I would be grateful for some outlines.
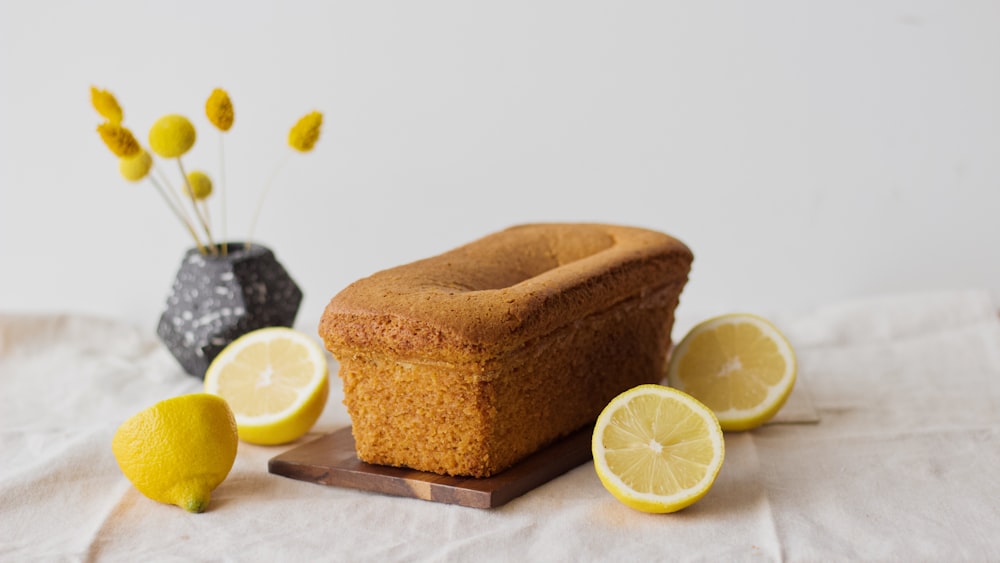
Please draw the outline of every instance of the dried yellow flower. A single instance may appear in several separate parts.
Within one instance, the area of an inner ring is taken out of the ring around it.
[[[211,195],[213,187],[211,179],[203,171],[193,171],[187,174],[187,183],[185,186],[185,194],[192,197],[197,200],[201,200],[206,198]]]
[[[123,111],[116,98],[111,92],[91,86],[91,104],[106,121],[96,128],[103,141],[113,153],[119,157],[119,172],[127,180],[133,182],[148,178],[163,198],[170,209],[192,236],[202,254],[226,254],[225,180],[224,167],[220,167],[219,197],[222,208],[222,244],[217,249],[209,224],[209,208],[207,198],[212,195],[214,188],[211,178],[202,171],[187,172],[181,159],[194,145],[197,139],[197,132],[192,122],[182,115],[173,114],[165,115],[155,121],[148,133],[149,146],[144,150],[130,130],[123,126]],[[304,153],[311,151],[320,138],[324,115],[316,110],[300,118],[288,132],[288,143],[295,150]],[[205,113],[211,124],[222,132],[227,132],[233,127],[235,115],[233,103],[227,91],[221,88],[214,88],[205,103]],[[184,180],[183,190],[177,191],[162,175],[150,175],[154,162],[153,153],[163,158],[174,159]],[[258,203],[245,244],[250,247],[254,227],[266,194],[271,186],[270,180],[265,186]],[[189,198],[196,222],[184,210],[180,196]],[[219,137],[219,162],[223,161],[223,135]],[[197,224],[209,244],[202,244]]]
[[[234,120],[234,110],[232,102],[227,92],[219,88],[215,88],[212,92],[206,103],[206,114],[210,122],[215,126],[222,131],[227,131],[232,127]]]
[[[116,124],[120,124],[123,119],[123,112],[114,95],[110,91],[102,90],[92,86],[91,89],[91,102],[96,111],[109,122]]]
[[[301,118],[291,129],[288,138],[289,145],[293,148],[301,152],[310,152],[319,138],[323,117],[322,113],[315,111]]]
[[[142,149],[132,133],[127,129],[116,123],[106,122],[98,126],[97,130],[107,147],[118,157],[128,157],[137,155]]]
[[[139,154],[129,157],[123,157],[119,159],[119,170],[122,176],[126,179],[133,182],[138,182],[147,176],[151,168],[153,163],[151,155],[146,150],[140,150]]]
[[[173,114],[162,117],[155,122],[149,131],[149,140],[151,149],[160,156],[166,158],[172,158],[179,157],[187,152],[194,144],[196,140],[196,132],[194,127],[186,117],[180,115]]]

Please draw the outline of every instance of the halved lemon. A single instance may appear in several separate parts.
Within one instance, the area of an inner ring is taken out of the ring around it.
[[[687,394],[669,387],[647,384],[628,390],[611,401],[597,418],[592,441],[592,450],[596,472],[604,487],[621,502],[637,510],[654,513],[674,512],[690,505],[702,498],[709,491],[722,465],[724,457],[723,433],[715,416],[709,409]]]
[[[240,439],[249,443],[272,445],[290,442],[302,436],[312,428],[324,409],[329,392],[328,364],[322,349],[312,338],[294,329],[282,327],[271,327],[250,332],[230,343],[211,363],[206,373],[204,384],[205,391],[226,400],[234,414]]]
[[[756,315],[740,313],[720,316],[703,322],[693,328],[673,351],[668,370],[668,384],[693,396],[710,408],[718,418],[724,431],[739,431],[752,429],[770,420],[784,405],[795,384],[797,366],[794,350],[782,333],[770,322]]]

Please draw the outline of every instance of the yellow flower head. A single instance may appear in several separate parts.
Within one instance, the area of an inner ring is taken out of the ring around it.
[[[132,133],[127,129],[116,123],[106,122],[97,127],[97,130],[107,147],[118,157],[128,157],[137,155],[142,149]]]
[[[153,161],[151,156],[146,150],[140,150],[139,154],[129,157],[123,157],[119,159],[119,170],[122,176],[126,179],[133,182],[138,182],[147,176],[152,166]]]
[[[164,158],[172,158],[179,157],[187,152],[194,145],[196,138],[195,128],[187,118],[181,115],[171,114],[162,117],[155,122],[151,128],[149,134],[150,146],[155,153]]]
[[[319,137],[323,118],[322,113],[315,111],[304,116],[294,125],[290,131],[288,139],[289,145],[293,148],[303,153],[311,151]]]
[[[194,199],[201,200],[206,198],[211,195],[213,186],[211,179],[203,172],[199,171],[193,171],[187,174],[187,183],[185,186],[185,193],[189,196],[193,195]]]
[[[92,86],[91,89],[91,103],[97,112],[108,121],[114,124],[120,124],[123,119],[123,112],[114,95],[106,90],[101,90]]]
[[[234,110],[232,102],[227,92],[219,88],[215,88],[212,92],[206,103],[206,113],[209,120],[212,124],[222,131],[227,131],[232,127],[234,120]]]

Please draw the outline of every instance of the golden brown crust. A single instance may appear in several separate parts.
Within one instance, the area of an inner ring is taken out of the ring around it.
[[[596,224],[527,224],[506,229],[437,256],[385,270],[351,284],[331,300],[322,319],[319,333],[333,347],[385,348],[404,357],[449,356],[490,356],[522,346],[525,342],[550,332],[569,320],[608,308],[641,290],[686,277],[693,255],[683,243],[662,233],[638,228]]]
[[[674,311],[693,259],[687,247],[667,235],[643,229],[595,224],[536,224],[510,228],[432,258],[386,270],[352,284],[330,300],[318,329],[328,349],[337,357],[359,457],[365,461],[454,475],[489,476],[505,469],[541,447],[593,421],[612,397],[638,384],[661,381],[669,346]]]

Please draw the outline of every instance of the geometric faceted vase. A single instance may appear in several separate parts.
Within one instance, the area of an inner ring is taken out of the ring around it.
[[[233,340],[253,330],[273,326],[292,327],[302,299],[302,292],[268,248],[254,242],[248,249],[243,243],[229,243],[227,255],[203,255],[196,248],[187,251],[158,324],[157,335],[188,374],[202,378],[213,359]]]

